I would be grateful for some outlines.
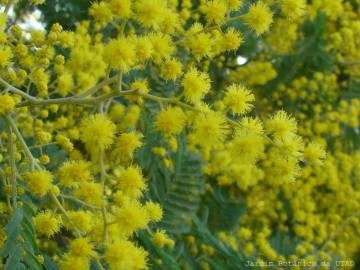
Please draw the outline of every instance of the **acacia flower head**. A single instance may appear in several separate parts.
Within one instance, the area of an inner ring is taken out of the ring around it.
[[[262,34],[268,30],[273,21],[273,14],[268,5],[267,5],[261,1],[251,5],[247,14],[244,15],[244,19],[245,21],[249,26],[249,27],[255,31],[257,35],[261,35]]]

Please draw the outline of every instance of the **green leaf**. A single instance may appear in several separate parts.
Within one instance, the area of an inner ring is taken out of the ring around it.
[[[45,255],[44,258],[44,266],[46,270],[59,270],[59,268],[55,262],[47,255]]]
[[[196,213],[199,207],[201,200],[201,196],[205,189],[205,181],[201,171],[201,165],[199,157],[190,153],[186,152],[185,146],[183,141],[179,139],[179,148],[174,160],[175,169],[166,192],[163,196],[164,200],[162,204],[165,214],[161,224],[169,233],[180,234],[189,232],[191,228],[191,216]]]
[[[21,245],[17,244],[15,244],[15,247],[13,251],[10,255],[6,262],[4,269],[5,270],[16,270],[25,269],[23,264],[21,262],[23,250],[22,251]]]
[[[33,254],[29,253],[24,259],[25,264],[28,266],[28,269],[35,270],[41,270],[43,269],[41,265],[38,261],[36,257]]]
[[[207,193],[202,202],[202,206],[207,208],[208,213],[208,217],[206,223],[211,231],[227,231],[232,229],[239,224],[239,220],[241,215],[245,212],[246,208],[244,198],[240,197],[231,198],[228,193],[228,191],[218,185],[214,185],[211,191]]]
[[[21,223],[23,219],[23,211],[21,208],[17,208],[13,214],[11,218],[9,223],[5,226],[5,230],[7,237],[7,239],[2,248],[0,255],[4,258],[15,253],[15,249],[17,249],[18,239],[19,236],[21,231]]]

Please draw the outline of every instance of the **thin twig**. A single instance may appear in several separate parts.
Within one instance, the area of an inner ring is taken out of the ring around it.
[[[104,165],[104,152],[102,151],[100,151],[99,159],[100,173],[100,179],[102,188],[102,192],[104,197],[106,196],[105,187],[106,173]],[[104,200],[103,200],[101,209],[103,218],[103,227],[104,225],[103,232],[103,240],[106,244],[108,237],[108,230],[107,213],[106,206]]]
[[[75,233],[80,237],[82,235],[81,231],[77,228],[69,216],[66,210],[62,205],[54,193],[50,191],[50,196],[51,198],[54,202],[60,211],[66,218],[69,222],[74,228],[75,229]]]
[[[61,194],[60,197],[62,197],[62,198],[74,201],[87,207],[94,210],[98,209],[98,207],[94,206],[83,201],[74,197],[67,195],[65,195]]]
[[[16,135],[23,149],[28,157],[30,161],[30,164],[31,170],[35,170],[34,169],[36,165],[36,161],[26,143],[24,139],[14,122],[10,116],[6,116],[7,121]]]
[[[14,144],[12,128],[7,118],[6,117],[6,121],[8,129],[8,137],[9,135],[8,142],[8,147],[10,156],[11,176],[12,197],[12,206],[14,211],[16,210],[17,206],[17,189],[16,170],[15,156],[14,149]]]

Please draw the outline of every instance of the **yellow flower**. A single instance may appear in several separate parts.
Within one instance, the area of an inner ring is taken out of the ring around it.
[[[105,150],[109,148],[113,142],[115,134],[116,126],[106,115],[102,114],[98,114],[89,116],[83,120],[81,124],[82,128],[81,141],[84,142],[88,150]]]
[[[161,248],[163,248],[165,245],[165,241],[166,243],[167,236],[164,230],[157,230],[159,231],[155,232],[152,238],[152,242],[157,246]]]
[[[225,118],[222,114],[218,112],[211,111],[206,113],[200,113],[196,118],[194,122],[193,127],[194,131],[191,135],[191,139],[195,142],[195,144],[201,145],[207,148],[211,148],[220,146],[224,140],[228,132],[228,126]]]
[[[176,59],[171,59],[166,61],[161,65],[161,69],[160,73],[162,78],[166,80],[174,80],[178,78],[181,75],[182,71],[182,65],[180,61]]]
[[[150,220],[153,221],[157,222],[161,220],[163,216],[163,212],[161,206],[157,203],[151,202],[147,202],[145,205],[145,209],[147,210]]]
[[[150,37],[151,43],[152,41],[153,51],[152,55],[155,63],[159,63],[163,60],[165,60],[171,57],[175,50],[175,47],[170,36],[164,34],[158,33],[154,34],[153,33]]]
[[[132,242],[123,240],[124,241],[118,241],[107,245],[105,251],[104,258],[110,267],[111,270],[143,270],[147,269],[147,257],[148,255],[146,251],[139,247],[136,247]]]
[[[160,28],[164,33],[169,34],[173,34],[179,26],[179,18],[178,13],[175,12],[169,9],[167,9],[164,11],[163,18],[160,24]]]
[[[167,107],[167,108],[159,112],[159,113],[156,118],[155,123],[156,128],[160,131],[167,135],[176,135],[181,133],[184,127],[186,118],[185,119],[185,115],[182,110],[178,107]]]
[[[253,108],[253,104],[249,103],[255,100],[255,98],[253,94],[243,86],[237,84],[233,84],[228,87],[227,86],[226,93],[224,99],[224,104],[229,107],[230,110],[235,114],[243,114],[247,113]]]
[[[301,158],[303,154],[304,146],[303,141],[301,137],[295,134],[293,135],[280,138],[275,138],[274,141],[274,145],[276,146],[276,150],[279,151],[280,155],[284,157],[285,158],[294,158],[299,159]]]
[[[94,221],[93,223],[94,218],[92,213],[88,211],[83,211],[79,210],[81,211],[68,211],[68,215],[71,221],[71,223],[66,220],[64,224],[67,229],[73,230],[77,229],[80,230],[85,233],[89,232],[93,227],[94,225]]]
[[[212,0],[205,2],[205,3],[202,7],[202,11],[205,15],[208,22],[210,23],[221,24],[225,22],[225,16],[227,11],[227,7],[226,3],[222,0]]]
[[[187,72],[186,72],[183,78],[181,83],[183,88],[183,93],[186,101],[195,104],[199,103],[208,92],[209,91],[211,86],[210,81],[209,75],[206,73],[198,71],[196,68],[189,68],[191,69]]]
[[[225,0],[226,4],[227,4],[227,8],[232,11],[237,10],[238,10],[242,7],[243,3],[243,0]]]
[[[304,159],[310,164],[318,165],[322,165],[324,160],[326,156],[326,153],[324,149],[321,144],[315,143],[316,142],[311,142],[305,147],[304,152]]]
[[[263,123],[257,118],[255,118],[243,117],[240,121],[240,123],[241,127],[249,133],[252,134],[258,135],[262,135],[264,131]]]
[[[102,201],[102,188],[101,184],[90,182],[83,182],[75,192],[74,196],[78,197],[88,203],[97,206],[101,205]]]
[[[295,119],[291,117],[284,111],[279,111],[269,119],[266,122],[266,129],[267,129],[269,133],[273,133],[275,137],[284,138],[282,137],[292,136],[297,130],[297,124]]]
[[[91,178],[90,163],[82,160],[78,160],[80,161],[70,161],[64,162],[60,168],[59,169],[59,178],[60,184],[64,186],[64,187],[68,187],[75,186],[77,182],[78,183],[89,181],[91,180]]]
[[[132,42],[127,39],[123,38],[119,38],[117,39],[113,39],[109,41],[106,45],[104,49],[104,55],[103,55],[105,62],[109,64],[110,67],[119,69],[122,72],[127,72],[131,68],[135,61],[136,54],[135,53],[135,48]]]
[[[60,216],[56,215],[53,213],[49,211],[45,211],[38,214],[33,218],[35,227],[37,232],[46,236],[49,238],[58,232],[59,232],[62,222]]]
[[[121,191],[128,196],[137,199],[142,195],[142,193],[146,188],[145,180],[142,175],[142,173],[139,167],[131,166],[127,168],[120,172],[120,174],[116,179],[116,180]]]
[[[305,0],[280,0],[280,4],[282,13],[286,16],[290,18],[297,18],[303,16],[305,12],[306,3]]]
[[[24,179],[27,183],[28,189],[32,194],[39,196],[43,196],[48,192],[52,185],[53,177],[53,176],[49,171],[42,169],[41,170],[37,170],[32,172],[25,173],[24,175]]]
[[[199,60],[204,57],[208,57],[211,56],[212,52],[213,42],[214,44],[213,39],[210,34],[206,33],[199,33],[189,38],[186,44],[191,50],[191,51],[196,59]]]
[[[130,132],[128,133],[122,133],[116,141],[116,146],[115,150],[116,158],[118,158],[122,161],[128,161],[128,160],[133,158],[133,155],[136,149],[140,148],[142,145],[141,138],[142,140],[143,136],[141,133]]]
[[[10,64],[11,59],[13,56],[11,49],[8,47],[0,46],[0,67],[4,68]]]
[[[131,1],[129,0],[111,0],[109,4],[110,8],[111,11],[113,15],[121,19],[130,17],[131,11]]]
[[[251,5],[247,14],[244,15],[244,19],[245,21],[249,26],[251,28],[255,31],[257,35],[260,35],[267,31],[272,23],[273,19],[273,14],[269,7],[265,4],[262,2],[258,2],[256,3]]]
[[[134,38],[135,48],[136,55],[138,59],[136,60],[139,62],[143,62],[151,58],[153,53],[153,45],[151,40],[150,37],[146,36],[142,36],[144,37],[139,37],[135,39]]]
[[[77,257],[75,256],[82,257],[91,257],[95,255],[95,253],[93,249],[93,245],[91,244],[87,238],[78,238],[71,241],[70,246],[70,250],[69,252],[72,256]]]
[[[94,2],[91,6],[89,10],[89,14],[95,18],[97,20],[103,23],[109,22],[111,20],[112,16],[110,8],[108,3],[102,1],[100,2]]]
[[[64,97],[65,96],[73,89],[74,85],[73,79],[71,74],[66,72],[60,75],[57,80],[58,85],[58,91],[60,95]]]
[[[112,121],[116,123],[120,122],[122,118],[124,115],[125,110],[125,106],[121,104],[114,104],[111,108],[109,115]]]
[[[3,115],[4,115],[14,110],[15,106],[15,102],[12,96],[11,96],[7,94],[1,94],[0,97],[0,116]]]
[[[90,262],[88,258],[84,257],[75,256],[67,254],[61,259],[60,264],[60,269],[63,270],[89,270],[90,268]]]
[[[146,209],[140,203],[136,201],[125,202],[117,211],[116,216],[118,222],[117,225],[120,229],[125,235],[130,235],[137,230],[146,228],[150,220],[149,219],[148,213]]]
[[[172,248],[174,245],[175,244],[174,241],[167,236],[165,231],[163,230],[158,230],[153,234],[152,239],[153,243],[157,246],[161,248],[162,248],[165,246]]]
[[[166,2],[163,0],[140,0],[135,3],[134,8],[135,16],[136,20],[140,22],[143,26],[157,29],[164,18],[164,14],[166,9]]]
[[[223,40],[224,46],[227,51],[237,50],[244,41],[242,35],[235,29],[231,27],[227,29],[227,30],[223,36]]]

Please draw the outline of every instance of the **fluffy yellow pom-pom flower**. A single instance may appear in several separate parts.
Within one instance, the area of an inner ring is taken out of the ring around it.
[[[75,256],[67,254],[62,259],[60,263],[60,269],[63,270],[88,270],[90,266],[90,262],[88,258],[84,257]]]
[[[40,196],[43,196],[48,192],[51,187],[53,179],[53,176],[49,171],[42,169],[41,170],[37,170],[32,172],[29,172],[24,175],[24,179],[27,183],[28,187],[28,189],[32,194]]]
[[[202,6],[202,11],[205,15],[208,22],[212,23],[221,24],[225,21],[225,17],[227,10],[227,6],[225,2],[221,0],[211,0],[211,1],[204,2],[206,3]]]
[[[133,198],[139,198],[142,194],[142,193],[146,188],[145,180],[144,179],[142,175],[142,173],[139,167],[131,166],[120,172],[120,174],[116,180],[117,180],[120,190],[124,192],[124,194]]]
[[[306,2],[303,0],[280,0],[280,4],[282,13],[289,18],[297,18],[302,16],[305,12]]]
[[[212,112],[202,113],[196,117],[193,126],[194,131],[190,136],[191,141],[196,144],[204,147],[209,149],[220,146],[224,140],[228,131],[228,126],[224,115],[218,112],[210,111]]]
[[[93,249],[93,245],[91,244],[87,238],[76,238],[78,239],[74,239],[70,244],[70,254],[74,256],[85,257],[90,257],[95,255],[95,253]]]
[[[258,2],[256,3],[251,5],[249,10],[248,13],[244,15],[245,22],[255,31],[257,35],[261,35],[262,34],[268,30],[273,20],[273,14],[269,7],[265,4],[262,2]]]
[[[155,124],[158,130],[162,132],[167,135],[175,135],[180,134],[184,127],[185,123],[185,115],[182,110],[178,107],[169,107],[159,112],[159,114],[157,115]]]
[[[40,213],[34,217],[34,223],[36,230],[39,234],[42,234],[48,237],[50,237],[59,232],[62,223],[61,218],[61,217],[49,211],[45,211]]]
[[[163,230],[157,230],[152,237],[152,240],[155,245],[161,248],[165,247],[166,246],[170,248],[172,248],[174,245],[175,244],[174,241],[167,236],[165,231]]]
[[[83,232],[87,233],[88,232],[93,228],[94,224],[94,218],[92,213],[88,211],[68,211],[68,215],[71,221],[71,224],[70,222],[66,220],[64,221],[64,225],[67,229],[71,230],[75,230],[75,228],[82,231]]]
[[[304,159],[310,164],[320,165],[323,164],[323,160],[326,156],[326,153],[324,149],[320,144],[313,142],[307,145],[304,150]]]
[[[150,220],[146,208],[142,206],[139,202],[135,201],[130,201],[123,204],[121,208],[119,208],[116,214],[117,221],[117,225],[122,233],[126,235],[130,235],[137,230],[146,228]]]
[[[85,144],[88,150],[93,150],[95,149],[104,150],[109,148],[113,142],[116,128],[115,124],[105,115],[101,114],[95,114],[97,115],[92,115],[86,118],[82,122],[82,130],[81,139]]]
[[[224,100],[224,104],[229,107],[230,110],[235,114],[242,114],[247,113],[253,108],[253,104],[249,103],[254,101],[255,99],[254,95],[247,89],[244,86],[236,84],[234,84],[227,87],[225,96]]]
[[[166,7],[165,1],[161,0],[139,0],[141,1],[137,1],[135,5],[134,4],[135,17],[143,26],[157,29],[164,18]]]
[[[164,78],[166,80],[174,80],[181,75],[182,67],[181,62],[175,59],[171,59],[166,61],[162,64],[160,73],[163,79]]]
[[[183,87],[184,91],[183,92],[185,99],[189,102],[195,104],[200,102],[201,100],[206,94],[210,89],[211,86],[210,81],[209,75],[206,73],[198,71],[196,68],[192,68],[187,72],[186,72],[183,78],[181,83]]]
[[[240,32],[239,32],[235,29],[231,27],[232,28],[229,28],[223,36],[223,40],[224,46],[227,51],[230,51],[238,49],[243,42],[243,38]]]
[[[90,181],[91,179],[90,163],[82,160],[78,160],[80,161],[68,161],[62,164],[62,165],[59,169],[59,178],[60,184],[64,186],[65,187],[70,187],[82,182]]]
[[[123,133],[117,138],[116,147],[114,153],[116,155],[115,158],[120,160],[122,162],[126,162],[133,158],[134,153],[136,149],[140,148],[143,144],[141,140],[144,136],[140,133],[131,132],[127,133]]]
[[[14,109],[15,105],[15,102],[11,95],[6,94],[2,94],[1,96],[0,94],[0,115],[3,115],[10,112]]]
[[[109,4],[110,5],[110,9],[113,15],[121,19],[129,17],[131,13],[131,0],[111,0]]]
[[[101,184],[90,182],[85,182],[80,185],[80,187],[76,190],[75,195],[76,196],[82,199],[86,202],[93,205],[97,206],[101,205],[102,201],[102,189]]]
[[[291,117],[284,111],[278,111],[276,114],[266,121],[266,127],[269,132],[274,134],[274,136],[282,138],[288,136],[292,136],[297,130],[297,124],[295,119]]]
[[[147,211],[151,221],[153,221],[157,222],[161,220],[163,215],[163,212],[161,206],[157,203],[152,202],[148,202],[145,204],[145,208]]]
[[[127,72],[132,66],[135,62],[135,49],[132,43],[128,39],[121,38],[117,39],[113,39],[105,46],[104,51],[104,58],[105,62],[109,64],[110,67],[119,69],[122,72]]]
[[[107,262],[111,270],[140,270],[147,269],[147,252],[141,248],[135,246],[132,242],[128,241],[120,241],[107,245],[106,250],[104,256],[105,261]]]

